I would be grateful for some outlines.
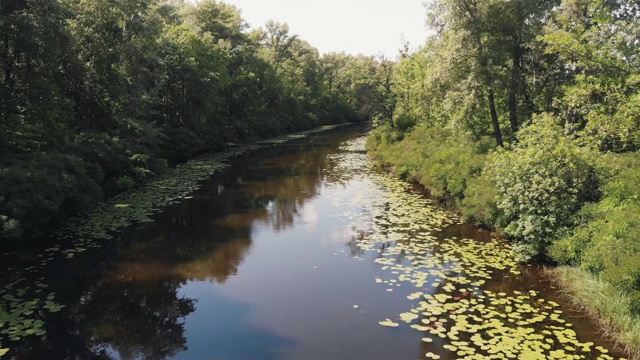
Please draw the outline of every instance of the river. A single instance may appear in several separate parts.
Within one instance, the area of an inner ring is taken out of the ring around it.
[[[224,159],[225,166],[205,170],[177,196],[148,212],[139,212],[141,221],[110,221],[119,224],[95,239],[86,231],[53,238],[63,244],[27,254],[4,255],[0,271],[4,287],[0,292],[0,348],[10,349],[3,359],[226,359],[230,360],[323,359],[379,359],[532,358],[612,358],[620,356],[588,317],[570,307],[537,266],[517,264],[506,242],[461,220],[457,215],[434,207],[419,188],[392,178],[377,170],[364,151],[364,127],[347,126],[258,148]],[[109,206],[128,210],[129,202]],[[80,229],[81,220],[68,226]]]

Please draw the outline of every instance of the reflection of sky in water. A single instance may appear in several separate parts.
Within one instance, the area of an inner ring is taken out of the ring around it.
[[[270,358],[287,359],[293,358],[308,359],[389,359],[391,355],[401,358],[418,357],[421,335],[409,328],[389,330],[376,324],[386,317],[395,317],[408,303],[406,298],[411,288],[398,288],[392,293],[387,293],[374,279],[384,275],[372,260],[377,257],[377,253],[366,253],[366,261],[354,261],[350,249],[354,235],[352,227],[331,216],[337,210],[332,200],[335,196],[348,195],[348,189],[326,188],[321,196],[309,200],[298,208],[298,220],[284,231],[275,229],[267,222],[255,220],[251,250],[246,256],[237,273],[231,276],[222,284],[193,281],[180,288],[181,295],[198,299],[195,312],[187,317],[185,327],[189,350],[179,355],[177,359],[227,359],[237,355],[237,359]],[[258,356],[239,354],[233,351],[247,351],[251,345]],[[242,348],[248,337],[256,337],[253,343]],[[225,333],[220,338],[221,344],[214,338],[221,333]]]
[[[256,327],[248,321],[248,317],[251,313],[252,305],[228,299],[217,290],[218,285],[212,283],[195,281],[188,283],[181,287],[179,294],[186,297],[198,299],[195,312],[185,318],[185,335],[188,340],[188,351],[177,355],[173,359],[222,359],[226,360],[247,359],[265,360],[278,359],[277,350],[282,347],[293,345],[292,340],[279,336],[264,328]]]

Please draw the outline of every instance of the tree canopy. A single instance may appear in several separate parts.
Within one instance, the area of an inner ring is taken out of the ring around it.
[[[109,196],[137,185],[164,171],[167,167],[202,153],[220,150],[232,144],[328,124],[367,119],[376,113],[374,101],[369,91],[377,79],[372,77],[378,62],[374,58],[341,54],[320,55],[314,47],[291,32],[286,24],[270,21],[257,31],[251,33],[238,8],[216,0],[204,0],[197,3],[171,0],[20,0],[0,2],[0,201],[0,239],[29,238],[40,233],[52,222]]]

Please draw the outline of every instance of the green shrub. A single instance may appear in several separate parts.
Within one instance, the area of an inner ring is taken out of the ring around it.
[[[543,115],[535,118],[533,124],[518,133],[519,141],[512,151],[503,150],[493,155],[488,169],[496,182],[497,206],[499,213],[498,224],[506,234],[514,238],[523,255],[530,256],[543,255],[554,238],[560,233],[572,227],[574,215],[586,201],[593,200],[597,195],[598,183],[592,166],[586,161],[581,149],[565,137],[563,129],[555,124],[555,120],[550,115]]]
[[[3,215],[0,215],[0,236],[10,239],[15,239],[20,238],[23,234],[23,230],[18,221]]]
[[[409,115],[403,114],[404,115],[400,115],[395,119],[395,123],[398,130],[402,132],[407,132],[409,131],[416,126],[417,122],[417,120]]]
[[[594,233],[592,244],[585,252],[581,267],[601,275],[603,280],[607,281],[624,290],[640,290],[640,240],[640,207],[631,208],[623,206],[611,212],[606,220],[598,221],[597,229]]]
[[[3,237],[16,237],[23,234],[28,236],[37,235],[53,220],[69,215],[98,201],[103,196],[99,184],[102,179],[102,172],[95,165],[87,163],[76,157],[59,154],[46,155],[42,153],[37,159],[18,162],[9,168],[0,169],[0,188],[3,192],[0,201],[0,215],[5,219],[1,221]]]
[[[167,136],[167,140],[160,145],[160,157],[167,159],[171,162],[176,163],[182,162],[201,152],[206,146],[197,134],[190,130],[185,128],[177,128],[169,127],[165,129],[165,135]]]
[[[495,225],[498,214],[498,210],[496,204],[496,197],[495,182],[492,177],[485,171],[480,176],[470,179],[460,205],[462,214],[466,217],[474,220],[479,225],[490,227],[496,226]]]
[[[586,203],[583,207],[574,217],[576,224],[583,224],[589,223],[589,226],[581,226],[571,229],[561,235],[548,249],[548,254],[559,263],[574,266],[580,266],[586,251],[591,246],[594,233],[598,231],[599,224],[591,223],[597,215],[598,203]]]
[[[604,183],[602,187],[602,199],[596,203],[587,204],[578,214],[576,228],[551,246],[550,253],[552,257],[562,263],[577,266],[599,275],[605,280],[624,290],[640,290],[640,229],[640,174],[637,169],[640,168],[640,154],[636,153],[626,154],[605,154],[600,157],[598,172]]]
[[[126,190],[134,187],[136,183],[134,179],[131,177],[127,175],[121,177],[116,180],[116,184],[120,190]]]
[[[168,161],[165,159],[151,159],[149,162],[149,170],[153,172],[154,174],[159,175],[166,173],[169,168]]]

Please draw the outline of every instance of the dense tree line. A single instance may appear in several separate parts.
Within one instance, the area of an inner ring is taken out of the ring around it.
[[[213,0],[203,0],[196,5],[178,0],[13,0],[0,2],[0,239],[27,239],[39,234],[52,222],[86,207],[105,197],[135,186],[165,171],[167,167],[201,153],[221,150],[232,144],[331,123],[368,119],[380,110],[373,98],[381,62],[371,57],[336,54],[320,55],[317,49],[290,32],[286,24],[271,21],[258,30],[251,31],[236,7]]]
[[[382,159],[400,173],[411,176],[431,189],[435,195],[455,201],[463,213],[481,223],[497,228],[512,239],[520,254],[579,267],[632,296],[636,314],[640,308],[640,152],[640,3],[626,0],[434,0],[428,3],[428,24],[436,32],[419,51],[402,57],[394,67],[391,85],[396,109],[384,120],[388,125],[377,130],[370,139],[369,146]]]

